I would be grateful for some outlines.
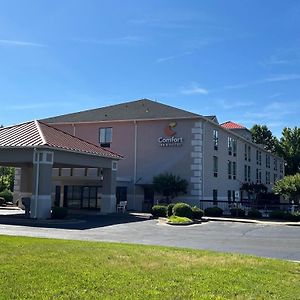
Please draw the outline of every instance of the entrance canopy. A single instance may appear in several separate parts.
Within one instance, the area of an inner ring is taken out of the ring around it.
[[[31,217],[38,218],[46,218],[50,216],[51,206],[52,172],[52,168],[73,168],[77,167],[90,168],[103,168],[103,192],[107,195],[107,200],[114,201],[113,197],[115,185],[115,172],[117,168],[117,161],[123,158],[118,154],[64,132],[42,122],[38,121],[31,121],[25,123],[0,129],[0,165],[21,168],[20,189],[22,192],[31,193]],[[110,208],[106,210],[113,210],[113,205],[109,204],[102,206]]]

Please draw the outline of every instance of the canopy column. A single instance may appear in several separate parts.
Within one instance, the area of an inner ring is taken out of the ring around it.
[[[47,151],[35,151],[34,155],[33,172],[33,184],[31,201],[30,214],[30,218],[42,219],[46,219],[51,217],[51,211],[52,201],[51,197],[52,189],[52,176],[53,156],[53,152]]]
[[[116,179],[117,163],[116,161],[112,161],[112,167],[110,168],[104,168],[103,171],[103,189],[101,201],[101,212],[104,213],[111,213],[116,212]]]

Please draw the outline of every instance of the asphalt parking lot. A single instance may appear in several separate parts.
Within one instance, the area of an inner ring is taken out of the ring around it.
[[[10,219],[5,216],[0,216],[0,235],[26,236],[65,239],[134,243],[141,244],[171,246],[239,253],[250,254],[264,257],[286,259],[300,261],[300,227],[280,225],[247,224],[241,223],[209,221],[205,223],[188,226],[184,226],[158,225],[157,220],[148,220],[136,216],[124,215],[104,216],[95,215],[91,216],[76,216],[77,220],[71,220],[67,222],[58,221],[53,223],[24,222],[15,216]]]

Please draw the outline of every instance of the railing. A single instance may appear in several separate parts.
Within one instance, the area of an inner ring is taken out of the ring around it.
[[[258,209],[266,213],[274,210],[278,210],[291,211],[293,206],[294,211],[295,210],[299,210],[300,206],[293,205],[289,203],[266,204],[252,202],[250,201],[242,201],[230,202],[222,200],[218,201],[208,200],[201,200],[200,203],[200,208],[204,210],[209,207],[217,206],[223,210],[225,214],[229,213],[231,208],[241,208],[247,211],[251,209]]]

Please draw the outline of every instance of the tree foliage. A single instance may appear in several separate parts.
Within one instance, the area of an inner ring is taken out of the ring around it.
[[[300,195],[300,173],[296,173],[298,174],[287,176],[286,176],[282,179],[276,182],[273,188],[273,191],[277,194],[281,195],[287,199],[289,199],[294,200],[297,204],[299,203]]]
[[[179,195],[180,194],[186,194],[187,192],[188,183],[187,180],[183,179],[178,176],[168,173],[163,173],[153,177],[153,187],[155,191],[165,197],[168,202],[169,198],[173,198]]]
[[[289,175],[293,175],[299,172],[300,172],[300,128],[295,127],[293,128],[287,128],[287,127],[283,129],[282,136],[280,139],[277,149],[277,152],[279,156],[283,157],[286,162],[285,173],[285,174]]]
[[[262,144],[266,150],[270,151],[273,153],[275,153],[277,148],[278,142],[277,138],[274,136],[273,135],[270,129],[265,125],[261,125],[255,124],[250,130],[252,134],[252,139],[254,143],[258,144]]]
[[[0,191],[7,190],[13,191],[14,179],[14,168],[8,167],[0,167]]]

